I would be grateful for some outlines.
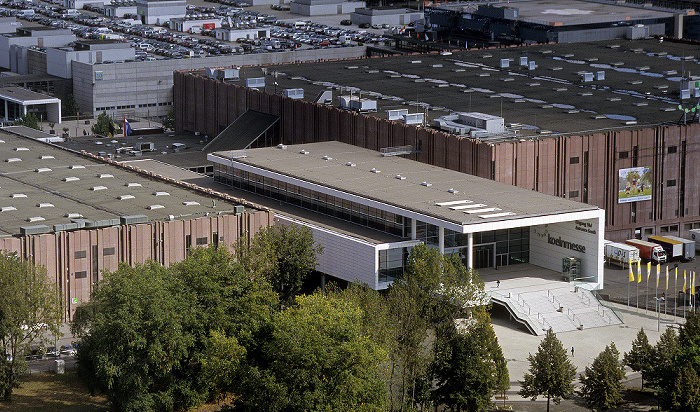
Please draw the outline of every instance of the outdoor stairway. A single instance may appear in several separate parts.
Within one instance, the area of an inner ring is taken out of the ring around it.
[[[504,306],[515,320],[526,326],[529,331],[536,335],[543,335],[550,328],[555,332],[562,332],[599,327],[622,323],[615,313],[610,309],[602,305],[588,289],[562,283],[562,287],[553,288],[544,290],[530,290],[517,293],[513,290],[495,289],[488,291],[493,303]]]

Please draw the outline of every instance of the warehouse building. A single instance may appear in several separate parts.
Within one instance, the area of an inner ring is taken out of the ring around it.
[[[270,141],[293,144],[335,140],[374,150],[405,145],[407,158],[560,197],[589,204],[605,210],[605,236],[613,241],[664,233],[687,238],[689,229],[700,227],[700,129],[696,107],[699,97],[687,75],[697,70],[696,46],[689,44],[651,39],[539,46],[303,64],[269,66],[257,73],[250,68],[238,81],[217,81],[200,72],[175,73],[175,128],[215,136],[249,110],[278,117],[278,137],[267,137]],[[340,95],[372,100],[377,112],[362,113],[337,107]],[[244,86],[247,77],[264,78],[274,72],[277,94],[271,88],[254,90]],[[303,90],[304,100],[285,97],[285,90]],[[496,131],[483,130],[476,120],[494,125]],[[410,124],[422,116],[424,124]]]
[[[104,271],[115,271],[121,262],[133,265],[153,260],[167,266],[185,259],[190,247],[217,244],[231,245],[240,237],[252,237],[259,229],[272,223],[272,215],[267,209],[208,189],[204,189],[131,166],[126,167],[104,158],[77,153],[38,141],[46,134],[21,127],[0,130],[0,151],[4,170],[0,178],[0,250],[12,252],[46,267],[49,277],[57,284],[65,311],[65,319],[70,321],[77,306],[88,300],[93,288],[100,280]]]

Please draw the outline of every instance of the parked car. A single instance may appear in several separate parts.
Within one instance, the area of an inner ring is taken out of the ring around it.
[[[347,19],[345,19],[340,21],[340,24],[344,26],[348,26],[352,24],[351,20]]]
[[[52,357],[56,358],[60,357],[60,351],[55,347],[48,347],[45,354],[46,357]]]
[[[60,353],[61,355],[70,356],[75,356],[75,355],[77,352],[76,348],[73,347],[68,345],[62,345],[60,349]]]

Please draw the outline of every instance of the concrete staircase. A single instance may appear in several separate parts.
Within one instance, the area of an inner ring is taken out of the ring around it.
[[[551,283],[548,288],[539,290],[529,290],[516,293],[512,290],[505,290],[493,289],[487,290],[487,294],[491,297],[492,303],[501,305],[507,309],[516,321],[526,326],[529,331],[536,335],[543,335],[550,328],[555,332],[562,332],[606,326],[623,323],[612,310],[602,305],[592,293],[586,289],[561,282],[553,289]]]

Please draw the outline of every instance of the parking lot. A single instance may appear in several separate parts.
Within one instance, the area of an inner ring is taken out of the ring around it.
[[[85,10],[69,10],[47,2],[20,0],[0,0],[0,16],[13,16],[23,21],[24,26],[37,25],[69,29],[78,37],[86,39],[102,39],[128,42],[135,50],[135,60],[149,60],[169,58],[191,58],[230,54],[263,53],[308,48],[325,48],[354,46],[358,44],[375,44],[384,41],[382,34],[391,28],[362,29],[341,25],[340,21],[348,21],[349,15],[322,16],[311,20],[307,17],[292,15],[288,11],[268,6],[249,7],[244,3],[228,0],[220,0],[223,4],[198,1],[187,6],[187,18],[193,20],[200,19],[219,20],[221,26],[233,29],[269,29],[271,38],[252,39],[239,38],[234,41],[216,40],[214,30],[193,30],[193,33],[177,32],[166,27],[140,24],[138,15],[128,15],[124,18],[106,18],[104,7],[96,5],[87,5]]]

